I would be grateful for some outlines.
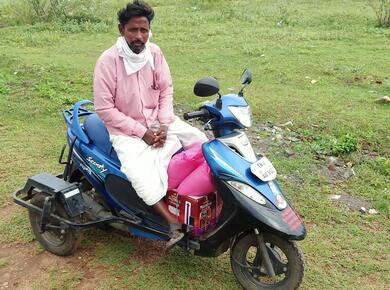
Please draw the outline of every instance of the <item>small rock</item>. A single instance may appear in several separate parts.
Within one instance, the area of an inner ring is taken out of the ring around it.
[[[334,172],[336,172],[337,169],[335,164],[331,163],[329,163],[327,167],[329,171]]]
[[[298,142],[301,140],[295,137],[287,136],[285,139],[291,142]]]
[[[293,125],[292,121],[289,121],[283,124],[278,125],[278,126],[284,128],[282,127],[292,126]]]
[[[293,150],[285,149],[285,152],[284,152],[287,157],[291,157],[295,155],[295,152],[291,151]]]
[[[328,159],[328,167],[327,165],[328,170],[332,172],[336,172],[337,170],[337,166],[339,166],[338,161],[338,159],[336,157],[332,156],[331,155]]]
[[[390,97],[388,96],[384,96],[379,98],[375,101],[378,103],[385,104],[390,104]]]
[[[380,155],[378,153],[374,152],[368,152],[367,155],[372,158],[378,157]]]
[[[354,168],[350,168],[344,172],[344,179],[348,179],[356,175],[353,169]]]
[[[368,212],[370,214],[375,215],[373,214],[378,214],[378,211],[374,209],[369,209]]]
[[[338,164],[338,160],[337,157],[331,156],[328,158],[328,162],[332,164],[336,164],[334,165]]]
[[[341,195],[333,195],[332,194],[331,199],[335,200],[339,200],[341,197]]]
[[[364,207],[362,207],[358,210],[362,213],[366,213],[366,208]]]

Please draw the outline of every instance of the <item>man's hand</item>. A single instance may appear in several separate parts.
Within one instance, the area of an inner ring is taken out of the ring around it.
[[[155,147],[163,147],[163,146],[165,143],[167,136],[168,126],[166,125],[161,125],[158,131],[155,133],[156,135],[155,143],[152,145]]]
[[[157,133],[149,129],[145,132],[145,133],[143,137],[142,136],[142,140],[143,140],[149,145],[154,146],[155,142],[156,142],[157,134]]]

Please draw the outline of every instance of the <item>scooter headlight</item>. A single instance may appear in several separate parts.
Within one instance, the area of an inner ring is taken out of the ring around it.
[[[227,181],[229,185],[230,185],[243,194],[254,201],[262,205],[264,205],[267,203],[265,198],[257,191],[255,190],[251,187],[250,186],[240,182],[234,181]]]
[[[228,108],[235,118],[239,119],[238,120],[243,126],[248,128],[251,127],[252,122],[251,117],[251,111],[250,106],[246,106],[242,107],[238,106],[228,106]]]

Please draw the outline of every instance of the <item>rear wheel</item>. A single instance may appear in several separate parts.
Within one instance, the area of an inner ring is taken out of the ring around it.
[[[41,214],[33,211],[29,211],[29,217],[31,226],[34,234],[36,238],[44,248],[48,251],[56,255],[65,256],[73,254],[77,248],[81,240],[82,236],[81,232],[71,228],[62,229],[58,228],[49,228],[42,233],[40,230]],[[42,208],[44,203],[45,199],[48,195],[44,193],[38,193],[32,198],[31,203],[36,206]],[[53,213],[61,217],[72,220],[70,216],[66,212],[62,204],[56,203],[54,205],[54,211]],[[52,224],[59,227],[59,224]]]
[[[264,242],[275,273],[274,277],[269,276],[264,264],[256,234],[251,233],[239,238],[232,247],[230,256],[232,269],[234,274],[239,282],[245,289],[256,290],[264,289],[285,290],[293,290],[298,288],[303,278],[304,264],[302,255],[295,242],[281,239],[280,237],[270,234],[263,234]]]

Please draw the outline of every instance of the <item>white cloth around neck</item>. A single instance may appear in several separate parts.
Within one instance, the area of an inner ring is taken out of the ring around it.
[[[148,40],[145,45],[145,48],[138,54],[134,53],[130,48],[126,40],[123,36],[118,37],[116,44],[118,51],[119,56],[123,58],[124,62],[125,68],[127,75],[130,75],[140,70],[149,62],[153,70],[155,70],[153,57],[151,52],[149,38],[152,36],[150,31]]]

